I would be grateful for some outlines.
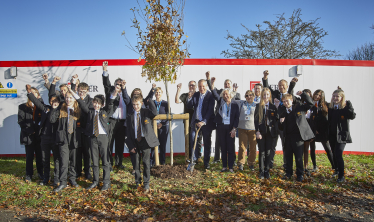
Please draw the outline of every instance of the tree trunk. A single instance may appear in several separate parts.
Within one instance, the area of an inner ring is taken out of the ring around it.
[[[171,166],[173,166],[173,144],[172,127],[172,120],[169,120],[169,126],[170,142],[170,152]],[[170,103],[169,95],[168,90],[168,85],[166,79],[165,81],[165,86],[167,97],[168,104],[168,108],[169,114],[171,114]]]

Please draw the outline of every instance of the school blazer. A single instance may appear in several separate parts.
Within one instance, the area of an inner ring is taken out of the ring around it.
[[[215,116],[214,121],[217,125],[223,125],[223,110],[226,103],[224,99],[218,94],[216,89],[215,88],[212,92],[212,94],[214,98],[217,102],[217,108],[218,106],[217,113]],[[239,121],[239,107],[237,103],[235,102],[231,102],[230,121],[229,128],[231,129],[235,127],[236,128],[238,127]]]
[[[93,135],[94,125],[94,121],[96,113],[95,109],[87,105],[80,97],[77,101],[80,107],[82,112],[87,115],[82,115],[87,117],[86,118],[86,124],[84,129],[83,127],[83,132],[84,132],[86,136],[91,136]],[[99,112],[99,119],[107,134],[109,133],[109,118],[113,113],[113,103],[114,99],[109,99],[107,105],[106,103],[105,107],[101,108]]]
[[[202,120],[201,121],[205,122],[207,127],[213,130],[215,126],[214,121],[215,116],[214,113],[214,109],[215,101],[211,92],[207,91],[202,104],[201,112],[202,116]],[[200,96],[200,92],[195,92],[190,101],[187,104],[187,108],[190,109],[194,109],[194,111],[191,122],[194,122],[197,116],[197,112],[199,103]]]
[[[154,103],[150,102],[149,104],[149,108],[141,108],[140,112],[141,118],[141,123],[142,131],[144,135],[146,142],[148,143],[149,147],[153,147],[158,146],[160,145],[159,141],[155,134],[153,127],[153,118],[157,115],[157,111],[155,106]],[[126,140],[126,144],[129,149],[130,150],[136,147],[135,125],[134,122],[135,117],[135,113],[133,113],[127,122],[126,135],[127,136]]]
[[[302,103],[297,103],[293,105],[292,106],[292,112],[296,117],[296,123],[299,129],[300,134],[303,141],[306,141],[314,138],[315,137],[306,119],[306,112],[313,106],[313,102],[311,98],[305,93],[301,93],[301,98],[307,103],[300,104]],[[285,119],[284,123],[279,123],[279,129],[284,131],[283,132],[286,139],[287,137],[287,133],[285,129],[286,129],[287,120]],[[287,116],[287,111],[285,110],[280,116],[279,118],[282,118]]]
[[[60,106],[55,109],[52,109],[52,110],[50,114],[50,121],[52,124],[58,122],[58,125],[56,133],[56,144],[58,145],[62,145],[68,143],[68,128],[67,130],[68,116],[67,111],[62,110],[61,107],[62,109],[61,103]],[[74,121],[73,128],[73,134],[72,138],[74,146],[74,147],[69,146],[70,150],[71,148],[76,148],[81,146],[81,133],[78,133],[77,128],[77,122],[80,120],[76,118],[72,120]],[[59,118],[61,113],[63,117]],[[83,115],[81,112],[81,116]]]
[[[115,86],[112,86],[110,81],[109,79],[109,75],[107,76],[103,76],[103,82],[104,90],[106,97],[107,103],[108,103],[110,99],[110,95],[114,92],[115,88]],[[122,89],[122,94],[123,100],[126,105],[126,111],[127,111],[130,109],[127,107],[131,106],[132,109],[132,107],[131,100],[127,92],[127,87],[124,88],[126,89]],[[118,94],[117,96],[113,102],[113,112],[118,108],[120,100],[120,96]]]
[[[262,77],[263,85],[264,89],[266,87],[270,89],[272,97],[273,103],[274,101],[274,99],[277,98],[279,100],[281,100],[280,97],[281,94],[279,90],[274,90],[270,87],[268,83],[268,79],[264,80]],[[293,99],[294,103],[295,102],[297,97],[296,98],[293,94],[293,90],[296,84],[295,82],[290,82],[289,87],[287,93],[292,95]],[[279,105],[278,110],[278,114],[280,114],[287,110],[286,109],[282,103],[282,101],[280,101],[282,105]]]
[[[47,121],[49,121],[49,115],[52,108],[50,105],[47,105],[43,103],[39,100],[31,93],[30,92],[27,96],[41,112],[41,117],[39,129],[38,134],[39,136],[42,135],[43,130]],[[52,132],[52,134],[55,134],[55,132]],[[56,123],[53,125],[57,125]],[[55,127],[52,128],[55,129]]]
[[[152,99],[152,98],[154,95],[155,89],[152,88],[148,94],[146,98],[143,98],[143,103],[142,108],[148,108],[148,104]],[[132,115],[134,113],[134,109],[131,102],[130,101],[130,104],[127,108],[127,115],[128,117]],[[131,99],[129,100],[131,101]]]
[[[315,135],[315,141],[320,142],[324,142],[329,140],[329,127],[328,118],[328,114],[327,112],[325,117],[323,114],[322,107],[319,103],[318,107],[314,106],[311,109],[311,113],[309,122],[312,130]]]
[[[41,119],[41,111],[36,105],[35,116],[35,121],[33,121],[33,108],[27,107],[25,103],[19,105],[18,110],[18,123],[21,128],[20,135],[20,144],[23,145],[29,145],[33,143],[33,142],[37,142],[40,141],[40,137],[38,136],[39,130],[38,122],[39,123]],[[40,99],[38,99],[42,102],[44,100]]]
[[[266,123],[265,121],[267,116],[269,123],[268,128],[269,126],[270,133],[272,137],[276,137],[277,135],[276,129],[278,128],[278,124],[279,116],[278,111],[275,105],[269,102],[269,106],[266,113],[266,115],[264,107],[261,111],[260,109],[259,102],[256,106],[254,115],[254,119],[255,131],[259,131],[261,135],[266,135],[267,131]],[[263,112],[263,118],[261,122],[259,122],[259,112]]]
[[[350,128],[349,124],[350,120],[351,120],[355,119],[356,115],[356,114],[353,107],[351,102],[347,100],[346,102],[346,106],[342,109],[338,109],[336,110],[332,108],[329,108],[328,115],[329,127],[330,131],[329,133],[333,135],[335,134],[337,139],[338,144],[339,143],[352,143],[352,139],[350,133]]]
[[[159,110],[159,114],[167,114],[169,113],[168,106],[168,102],[164,100],[161,100],[161,105]],[[167,120],[161,120],[162,125],[164,126],[169,125],[169,121]],[[152,102],[154,102],[156,109],[157,112],[157,108],[155,100]]]

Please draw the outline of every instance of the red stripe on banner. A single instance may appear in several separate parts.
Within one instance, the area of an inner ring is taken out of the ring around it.
[[[346,155],[365,155],[367,156],[374,155],[374,152],[370,152],[352,151],[344,151],[343,154]],[[27,155],[23,154],[0,154],[0,158],[5,157],[24,157]],[[183,156],[186,154],[184,153],[174,153],[173,157],[174,156]],[[319,154],[325,153],[325,151],[323,150],[316,150],[316,153]],[[124,153],[123,155],[124,157],[128,157],[131,155],[128,153]],[[280,151],[276,151],[277,154],[281,154],[284,152]],[[166,156],[170,156],[170,153],[166,153]],[[235,153],[238,154],[238,152]],[[114,157],[114,152],[113,155]],[[258,151],[257,152],[258,154]]]
[[[361,66],[374,67],[374,61],[341,60],[329,60],[307,59],[186,59],[184,65],[307,65],[330,66]],[[112,60],[59,60],[27,61],[0,61],[0,67],[9,67],[13,66],[20,67],[48,67],[71,66],[102,66],[103,61],[108,61],[109,66],[120,66],[143,65],[145,60],[139,62],[135,59],[114,59]]]

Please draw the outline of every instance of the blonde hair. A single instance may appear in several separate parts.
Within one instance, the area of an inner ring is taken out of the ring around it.
[[[263,94],[264,96],[265,92],[269,92],[270,95],[269,102],[270,103],[272,104],[272,96],[271,92],[269,88],[266,87],[262,89],[261,94],[261,99],[259,105],[259,112],[257,113],[259,118],[259,123],[261,123],[263,119],[263,113],[262,109],[263,110],[265,105],[265,101],[263,99]]]
[[[254,95],[254,92],[251,90],[247,90],[245,93],[245,95],[249,94]]]
[[[81,114],[79,105],[77,101],[75,99],[73,106],[74,109],[73,116],[77,118],[78,119],[80,118],[80,114]],[[66,111],[67,114],[68,110],[67,112],[68,108],[66,101],[64,104],[63,102],[63,106],[62,104],[61,110]],[[68,94],[72,95],[74,99],[74,97],[73,94],[69,92],[66,92],[66,93],[65,97]],[[60,116],[61,118],[61,113]]]
[[[28,97],[27,101],[26,106],[30,108],[33,108],[32,102]],[[37,94],[38,95],[37,100],[40,95],[39,91],[37,91],[39,90],[34,87],[31,87],[31,90],[34,90]]]
[[[159,89],[163,94],[163,89],[162,91],[161,87],[156,87],[155,90],[156,93]]]
[[[342,98],[338,106],[339,106],[339,109],[341,109],[345,107],[346,105],[345,95],[343,90],[342,89],[338,89],[334,91],[333,94],[337,93],[338,95],[342,97]],[[330,108],[334,108],[335,105],[333,101],[333,97],[332,95],[331,101],[329,107]]]
[[[237,93],[233,92],[230,88],[226,88],[224,89],[223,89],[220,95],[220,97],[223,97],[224,92],[228,91],[227,92],[229,95],[231,100],[235,95]]]

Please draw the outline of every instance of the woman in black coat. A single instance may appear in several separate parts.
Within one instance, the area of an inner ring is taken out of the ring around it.
[[[59,100],[57,96],[52,96],[49,101],[51,105],[46,105],[36,98],[32,92],[30,85],[26,85],[27,96],[32,103],[40,110],[42,111],[41,113],[40,130],[36,133],[41,139],[41,147],[42,159],[44,174],[43,172],[44,178],[40,185],[47,185],[49,181],[50,177],[50,157],[51,151],[53,152],[54,164],[54,187],[59,183],[59,152],[58,147],[55,142],[56,132],[58,123],[51,124],[50,120],[50,116],[51,110],[57,108],[59,105]]]
[[[329,141],[328,122],[328,104],[325,100],[325,94],[323,90],[319,89],[313,93],[313,97],[314,105],[311,110],[310,116],[310,120],[309,122],[312,130],[316,137],[310,142],[310,153],[312,161],[314,166],[312,171],[317,171],[316,157],[315,154],[316,146],[315,142],[321,142],[322,145],[326,153],[332,167],[335,171],[335,166],[332,152]]]
[[[256,135],[257,142],[259,151],[259,179],[270,179],[269,168],[270,163],[271,159],[271,150],[274,150],[276,145],[277,135],[276,131],[278,127],[278,121],[279,119],[277,107],[270,101],[272,101],[271,92],[269,88],[264,88],[261,93],[261,99],[260,103],[256,104],[256,107],[254,116],[254,120]]]
[[[338,172],[335,172],[338,176],[337,182],[341,183],[345,181],[344,172],[344,166],[343,153],[346,143],[353,143],[350,134],[349,121],[355,119],[356,115],[353,107],[351,102],[345,100],[345,95],[342,89],[338,88],[338,89],[334,91],[332,97],[328,112],[329,132],[329,139],[332,149],[334,157],[334,164],[337,166]]]
[[[21,127],[20,138],[20,144],[25,145],[26,157],[26,172],[25,181],[30,183],[33,175],[33,165],[34,153],[36,157],[36,163],[39,179],[43,180],[43,175],[42,154],[40,145],[39,128],[39,124],[41,117],[41,110],[39,109],[28,99],[26,103],[19,105],[18,112],[18,123]],[[36,88],[31,88],[30,90],[32,94],[42,102],[39,92]]]
[[[166,149],[167,139],[169,132],[169,121],[165,120],[157,120],[158,138],[160,143],[159,148],[159,161],[161,165],[165,165],[165,161]],[[160,86],[155,89],[155,95],[156,99],[153,101],[155,104],[157,110],[157,114],[167,114],[169,113],[168,106],[168,102],[164,100],[161,99],[163,92]],[[154,149],[155,148],[151,149],[151,165],[152,167],[155,163],[155,153]]]

